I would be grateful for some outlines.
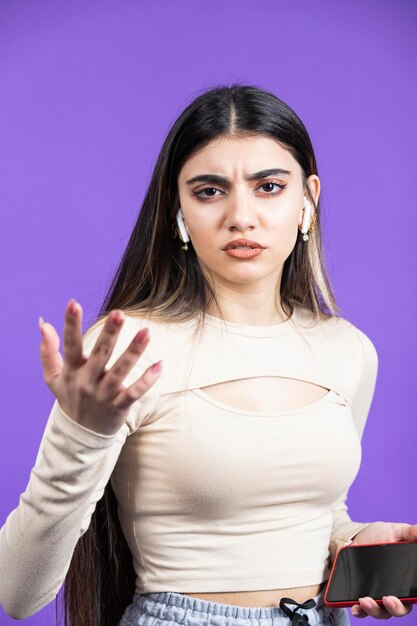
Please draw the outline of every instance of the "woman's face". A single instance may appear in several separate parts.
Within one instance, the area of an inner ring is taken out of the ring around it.
[[[268,277],[280,280],[284,262],[293,250],[303,218],[304,195],[300,167],[291,154],[270,137],[254,136],[249,138],[221,138],[213,141],[185,163],[178,177],[178,185],[180,204],[186,229],[203,270],[208,269],[216,282],[251,283]],[[259,255],[246,258],[237,258],[229,255],[223,250],[227,243],[238,238],[251,239],[265,247]],[[316,203],[320,192],[320,183],[317,175],[308,178],[310,190]],[[274,173],[260,172],[271,169],[287,170]]]

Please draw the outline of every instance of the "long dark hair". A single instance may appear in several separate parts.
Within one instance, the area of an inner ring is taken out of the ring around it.
[[[315,154],[306,128],[295,112],[274,94],[254,86],[235,83],[230,86],[218,86],[202,93],[188,105],[172,126],[163,145],[133,231],[96,320],[101,321],[111,310],[118,309],[131,314],[146,312],[157,318],[169,321],[184,321],[194,318],[204,319],[204,315],[213,301],[221,311],[212,286],[203,273],[191,243],[187,252],[183,251],[178,238],[174,239],[172,229],[179,206],[177,181],[182,166],[199,150],[218,137],[263,135],[274,139],[290,152],[301,168],[304,190],[316,210],[316,221],[307,243],[303,241],[300,232],[293,250],[284,264],[279,295],[282,307],[290,315],[295,305],[302,305],[324,320],[341,312],[335,301],[323,258],[320,201],[316,205],[305,180],[312,174],[318,175]],[[133,597],[135,589],[135,577],[131,554],[123,535],[118,519],[116,498],[109,482],[92,516],[90,526],[76,545],[64,585],[64,608],[65,626],[116,626]]]

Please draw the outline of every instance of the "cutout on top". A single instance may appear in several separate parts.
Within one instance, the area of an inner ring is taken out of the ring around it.
[[[272,376],[247,378],[224,382],[199,388],[200,391],[215,400],[233,409],[262,412],[282,411],[299,408],[317,401],[329,393],[330,389],[311,382],[286,377]]]

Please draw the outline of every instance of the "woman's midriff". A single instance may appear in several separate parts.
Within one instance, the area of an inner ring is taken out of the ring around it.
[[[213,601],[225,604],[229,604],[247,607],[268,607],[279,606],[280,599],[284,597],[289,597],[297,602],[301,603],[318,595],[327,582],[326,581],[311,586],[282,589],[254,591],[232,592],[200,593],[195,593],[181,592],[187,595],[205,600]]]

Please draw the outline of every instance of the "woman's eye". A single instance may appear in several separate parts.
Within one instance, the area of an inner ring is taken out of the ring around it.
[[[276,191],[272,191],[270,187],[269,190],[266,191],[267,195],[275,195],[279,193],[279,191],[287,186],[286,184],[283,184],[271,182],[267,182],[259,186],[258,189],[262,188],[266,188],[269,186],[280,188]],[[219,189],[211,187],[206,187],[197,192],[193,191],[193,195],[197,196],[204,199],[215,197],[214,194],[203,195],[207,192],[213,192],[220,191]]]
[[[277,187],[278,187],[281,189],[285,187],[287,185],[277,183],[269,182],[261,185],[260,187],[267,187],[271,185]],[[276,191],[272,193],[268,193],[268,195],[274,195],[279,192],[277,191]],[[271,189],[270,191],[272,191]]]
[[[193,194],[199,197],[205,198],[210,197],[215,197],[214,195],[204,196],[202,194],[207,191],[219,191],[218,189],[209,187],[206,187],[204,188],[198,192],[194,192],[193,190]]]

